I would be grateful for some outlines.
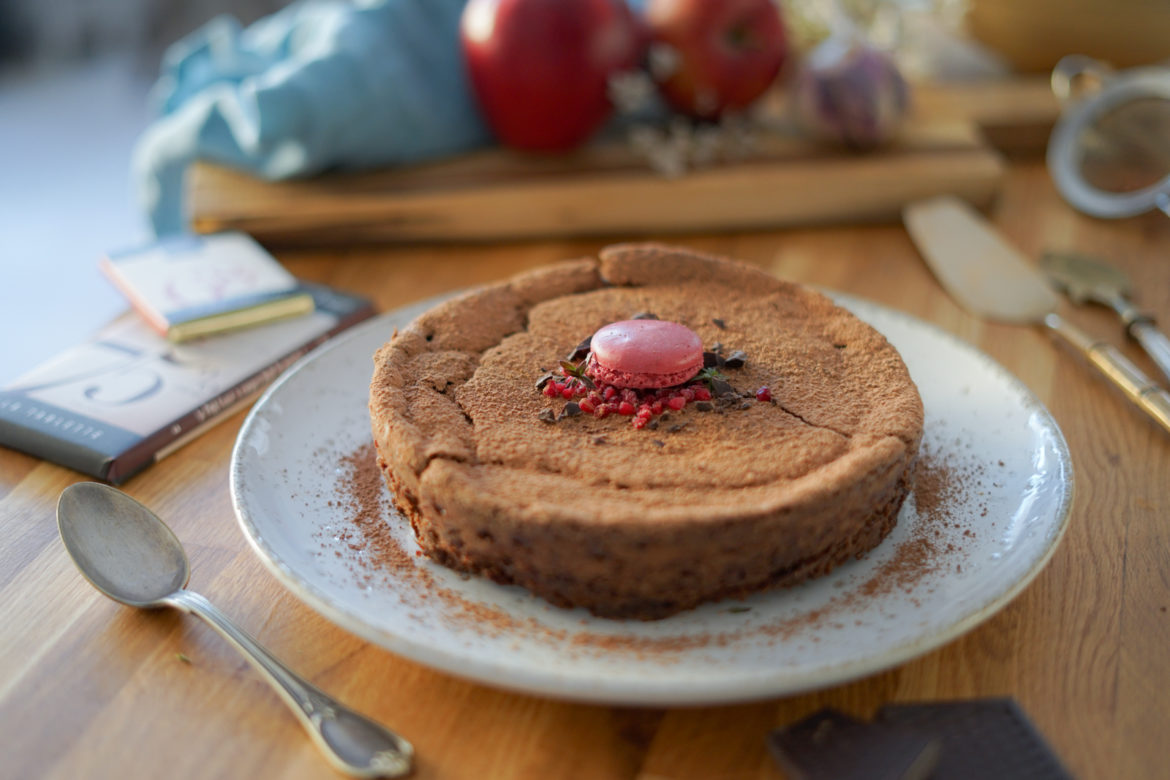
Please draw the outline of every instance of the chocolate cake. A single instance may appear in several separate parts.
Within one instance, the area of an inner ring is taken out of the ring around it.
[[[711,601],[802,582],[876,546],[890,531],[911,484],[923,423],[923,404],[900,356],[881,334],[821,294],[734,261],[661,245],[635,244],[609,247],[596,258],[567,261],[464,294],[423,314],[376,352],[369,407],[379,463],[397,506],[408,519],[425,555],[452,568],[520,585],[560,606],[585,608],[602,617],[655,619]],[[537,382],[601,327],[637,316],[655,316],[691,327],[723,370],[709,399],[658,414],[642,428],[630,416],[581,413],[581,405],[540,391]]]

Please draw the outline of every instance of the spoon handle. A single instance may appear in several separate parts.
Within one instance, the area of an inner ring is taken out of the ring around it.
[[[344,706],[291,671],[203,596],[181,588],[166,599],[169,604],[203,619],[241,652],[244,656],[277,690],[330,761],[340,770],[356,777],[402,777],[411,771],[413,748],[410,743],[377,723]]]
[[[1150,320],[1138,320],[1129,325],[1129,331],[1166,376],[1170,378],[1170,340]]]
[[[1108,379],[1121,389],[1130,400],[1162,426],[1166,431],[1170,431],[1170,394],[1157,385],[1115,347],[1106,342],[1095,340],[1082,330],[1053,312],[1044,317],[1043,324],[1064,338],[1077,349]]]

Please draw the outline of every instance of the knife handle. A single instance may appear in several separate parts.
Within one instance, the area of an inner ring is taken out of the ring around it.
[[[1151,358],[1157,365],[1164,375],[1170,378],[1170,340],[1148,319],[1135,319],[1128,327],[1129,332],[1140,344]]]
[[[1086,356],[1091,363],[1124,392],[1128,398],[1162,426],[1165,430],[1170,431],[1170,395],[1155,384],[1135,365],[1109,343],[1092,339],[1089,335],[1053,312],[1044,317],[1044,325],[1059,334]]]

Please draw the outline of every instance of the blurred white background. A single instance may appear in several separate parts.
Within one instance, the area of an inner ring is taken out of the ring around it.
[[[102,253],[143,243],[151,238],[147,224],[136,204],[130,178],[130,158],[135,140],[152,118],[147,99],[164,47],[218,14],[228,12],[246,23],[285,4],[279,0],[0,0],[0,387],[45,359],[82,339],[126,308],[121,297],[96,269]]]

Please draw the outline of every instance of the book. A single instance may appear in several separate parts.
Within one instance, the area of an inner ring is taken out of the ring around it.
[[[277,260],[247,234],[229,231],[210,235],[186,235],[167,238],[147,246],[119,253],[110,253],[100,261],[99,267],[151,327],[171,341],[178,342],[283,318],[306,314],[312,310],[313,298]]]
[[[0,444],[56,463],[118,485],[245,406],[299,358],[328,339],[375,314],[371,301],[324,286],[302,283],[314,302],[314,311],[306,316],[278,321],[186,344],[177,344],[162,338],[131,311],[115,320],[90,339],[68,349],[0,389]]]

